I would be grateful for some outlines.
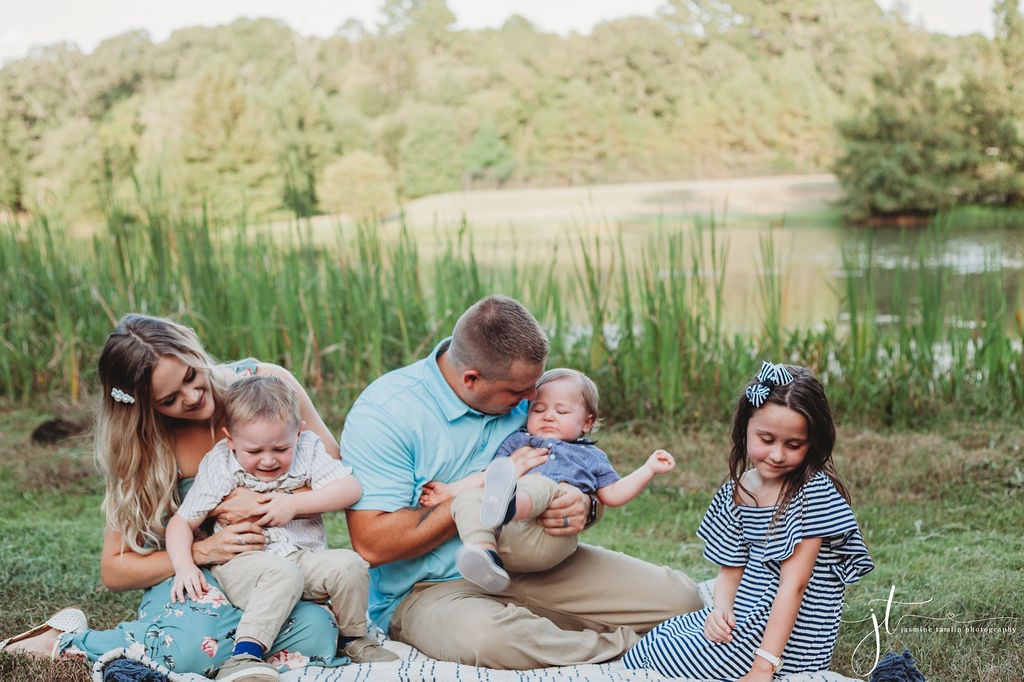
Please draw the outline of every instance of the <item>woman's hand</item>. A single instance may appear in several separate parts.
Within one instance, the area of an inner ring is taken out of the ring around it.
[[[568,483],[560,482],[558,486],[558,492],[548,507],[537,519],[546,532],[554,536],[567,536],[577,534],[583,530],[590,510],[590,500],[589,496]]]
[[[270,493],[258,493],[238,486],[211,511],[210,516],[214,516],[221,527],[239,523],[261,515],[260,506],[270,500],[272,496]]]
[[[192,550],[194,562],[199,566],[221,564],[225,563],[239,554],[250,551],[263,551],[266,541],[262,528],[256,523],[249,521],[245,521],[240,523],[229,525],[205,539],[194,541]]]

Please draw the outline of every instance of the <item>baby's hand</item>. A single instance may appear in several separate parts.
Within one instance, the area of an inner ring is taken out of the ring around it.
[[[432,481],[425,484],[418,503],[423,507],[435,507],[453,496],[450,488],[447,484],[437,481]]]
[[[260,518],[256,521],[261,527],[277,527],[286,525],[296,517],[296,507],[293,495],[282,493],[276,493],[269,496],[257,509],[257,514]]]
[[[673,469],[675,464],[673,456],[665,450],[660,449],[651,454],[645,465],[656,475],[665,473]]]
[[[735,625],[735,618],[733,612],[715,608],[710,612],[706,618],[704,626],[704,635],[711,641],[720,643],[732,641],[732,630]]]
[[[198,567],[194,565],[189,569],[175,574],[171,594],[172,603],[180,601],[184,603],[186,594],[194,601],[196,601],[206,594],[209,588],[204,575]]]

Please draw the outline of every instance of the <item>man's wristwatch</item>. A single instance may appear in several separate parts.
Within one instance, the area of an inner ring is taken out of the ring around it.
[[[783,659],[774,655],[759,647],[760,648],[755,649],[754,654],[770,662],[773,666],[773,672],[777,673],[783,665]]]
[[[588,495],[590,503],[589,511],[585,523],[585,528],[591,526],[598,518],[600,508],[598,499],[593,495]]]

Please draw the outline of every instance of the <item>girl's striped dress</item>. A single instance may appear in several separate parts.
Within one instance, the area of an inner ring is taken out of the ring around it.
[[[733,609],[737,622],[731,643],[711,643],[703,634],[704,621],[711,608],[677,616],[655,627],[625,654],[623,661],[627,668],[649,668],[669,677],[734,680],[748,673],[754,659],[754,650],[759,647],[778,588],[781,562],[790,556],[800,539],[822,537],[823,541],[791,635],[782,655],[784,664],[779,674],[828,670],[838,630],[845,586],[855,582],[874,568],[850,506],[824,473],[818,473],[800,489],[784,515],[769,533],[769,522],[776,508],[738,505],[734,502],[734,485],[731,481],[722,486],[713,499],[697,532],[706,543],[705,558],[721,566],[745,566]]]

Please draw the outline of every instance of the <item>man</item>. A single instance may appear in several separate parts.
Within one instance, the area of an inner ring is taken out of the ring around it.
[[[516,669],[603,662],[620,656],[643,634],[666,618],[703,607],[693,580],[680,573],[601,548],[581,544],[572,556],[549,572],[514,574],[507,590],[491,595],[460,577],[454,562],[459,542],[448,501],[427,509],[416,504],[427,481],[452,482],[485,468],[504,439],[524,424],[528,405],[547,358],[548,339],[533,316],[517,300],[492,295],[471,306],[457,321],[452,337],[441,342],[427,358],[384,375],[366,388],[347,416],[341,439],[343,458],[363,484],[363,498],[346,511],[352,547],[371,564],[370,616],[390,635],[437,659],[500,669]],[[560,484],[561,493],[538,520],[553,535],[578,534],[593,517],[590,498],[569,484]],[[547,449],[522,447],[511,455],[522,471],[547,460]]]

